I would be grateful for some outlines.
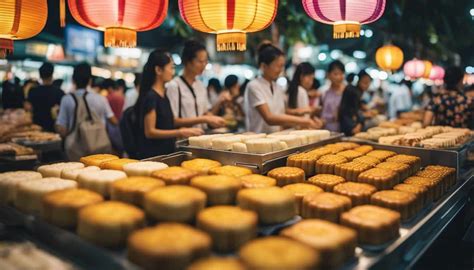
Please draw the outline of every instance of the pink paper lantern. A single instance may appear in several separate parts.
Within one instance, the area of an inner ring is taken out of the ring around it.
[[[423,77],[423,76],[425,72],[425,62],[417,59],[413,59],[405,63],[403,70],[404,70],[405,75],[411,78],[412,79],[417,79]]]
[[[360,36],[361,25],[370,23],[376,21],[381,17],[385,10],[386,0],[353,0],[349,1],[345,0],[302,0],[302,3],[307,14],[313,19],[322,23],[334,25],[334,31],[333,36],[335,39],[348,38],[355,38]]]
[[[435,81],[442,80],[444,79],[445,71],[442,67],[435,65],[434,65],[431,70],[430,74],[429,79]]]

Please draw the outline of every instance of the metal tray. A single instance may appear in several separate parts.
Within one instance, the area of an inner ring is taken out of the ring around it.
[[[185,140],[178,142],[178,149],[184,151],[192,153],[194,158],[209,158],[220,162],[225,165],[233,165],[250,168],[256,173],[266,174],[270,170],[277,167],[284,166],[286,162],[286,158],[290,155],[299,152],[303,152],[314,148],[320,146],[338,141],[344,136],[340,133],[331,133],[330,138],[314,143],[265,154],[240,153],[229,151],[215,150],[189,146],[187,140]]]

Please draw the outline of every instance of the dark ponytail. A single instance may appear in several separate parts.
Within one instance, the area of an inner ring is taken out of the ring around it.
[[[315,73],[315,69],[311,64],[307,62],[303,62],[298,65],[294,73],[293,78],[290,83],[288,90],[289,99],[288,104],[289,108],[297,108],[297,103],[298,89],[300,85],[301,81],[300,82],[301,76],[310,75]]]
[[[259,67],[262,63],[267,65],[271,64],[274,60],[281,56],[285,55],[283,51],[278,48],[270,43],[264,43],[258,47],[258,65]]]
[[[156,74],[155,69],[158,65],[158,67],[163,68],[172,61],[171,57],[170,57],[169,53],[164,50],[156,49],[150,55],[147,62],[144,66],[143,71],[141,75],[141,81],[138,102],[137,100],[137,104],[141,104],[139,101],[143,100],[149,91],[151,91],[156,79]]]

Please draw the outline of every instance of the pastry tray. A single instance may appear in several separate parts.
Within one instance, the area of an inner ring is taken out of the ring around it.
[[[291,154],[299,152],[303,152],[320,146],[338,141],[343,137],[343,133],[331,133],[331,136],[327,139],[314,143],[265,154],[239,153],[230,151],[214,150],[191,146],[188,145],[188,140],[183,140],[177,143],[178,149],[184,151],[192,153],[194,158],[206,158],[218,161],[225,165],[233,165],[250,168],[256,173],[266,174],[270,170],[277,167],[284,166],[286,162],[286,158]]]

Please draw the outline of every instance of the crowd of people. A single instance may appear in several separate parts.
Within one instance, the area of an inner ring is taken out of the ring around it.
[[[181,75],[176,76],[175,65],[169,53],[159,49],[152,51],[141,73],[136,75],[133,89],[128,89],[124,80],[104,79],[100,84],[92,75],[91,66],[85,62],[75,66],[72,78],[74,90],[68,94],[61,90],[61,81],[53,81],[54,65],[45,62],[39,70],[40,83],[29,79],[21,88],[18,80],[4,81],[2,85],[2,109],[21,108],[32,112],[34,123],[40,125],[44,130],[58,133],[64,138],[76,134],[75,140],[66,146],[70,148],[81,148],[81,137],[108,134],[106,138],[96,138],[86,143],[88,150],[103,140],[108,141],[115,153],[136,158],[145,158],[174,152],[177,139],[200,135],[210,129],[227,128],[258,133],[272,133],[287,128],[326,129],[351,136],[368,128],[367,121],[382,113],[393,119],[403,112],[412,110],[417,103],[420,108],[426,108],[424,125],[444,125],[473,128],[473,86],[464,89],[463,81],[464,71],[457,67],[446,68],[445,85],[434,91],[429,89],[417,100],[413,97],[410,81],[404,80],[396,85],[390,85],[389,89],[371,89],[373,78],[363,69],[357,74],[346,74],[344,64],[336,60],[329,65],[326,74],[327,82],[323,87],[315,77],[315,68],[308,62],[298,64],[286,89],[276,82],[284,72],[287,61],[285,53],[277,47],[267,43],[260,46],[256,63],[261,75],[243,84],[236,75],[227,75],[222,86],[218,79],[210,79],[207,87],[198,78],[205,70],[209,58],[205,47],[197,41],[187,41],[181,55],[184,67]],[[88,121],[95,124],[83,125]]]

